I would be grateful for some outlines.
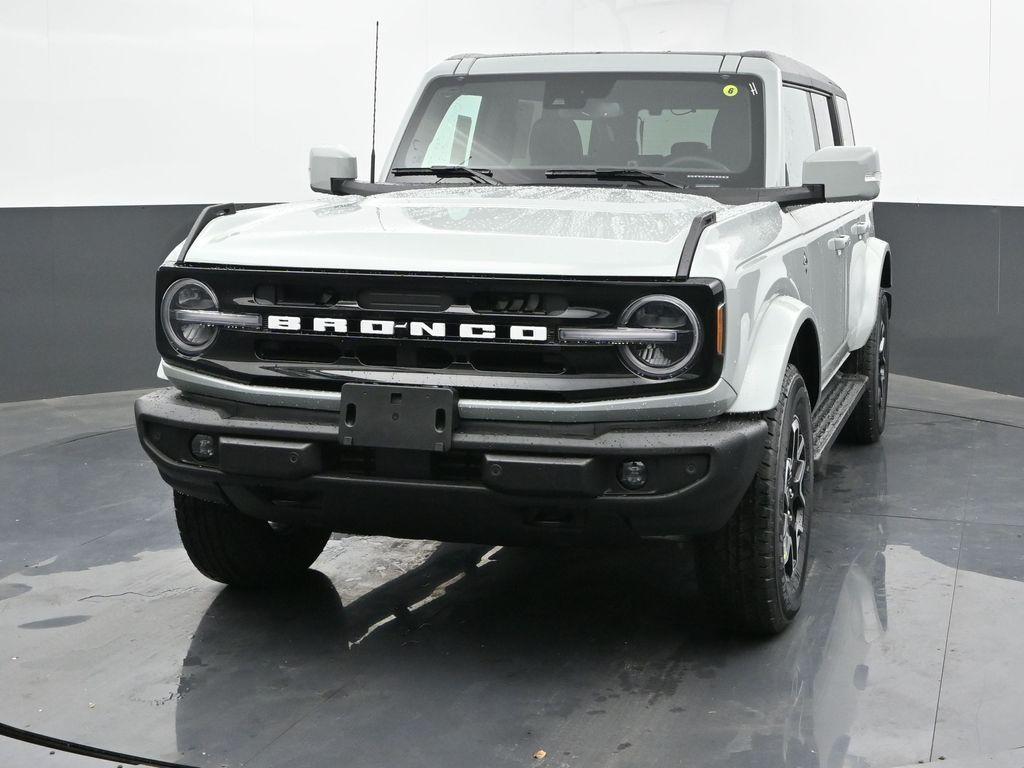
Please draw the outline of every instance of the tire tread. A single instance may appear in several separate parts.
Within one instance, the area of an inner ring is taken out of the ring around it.
[[[197,570],[212,580],[236,586],[253,587],[279,583],[296,577],[306,570],[323,550],[331,531],[318,528],[289,528],[285,534],[276,531],[265,521],[247,516],[226,505],[202,500],[175,491],[174,496],[175,515],[181,539],[186,551]]]
[[[728,622],[744,632],[762,635],[780,633],[792,620],[780,604],[775,574],[775,532],[777,472],[780,449],[779,435],[785,424],[789,401],[803,392],[806,398],[806,388],[796,366],[790,365],[784,375],[779,402],[773,410],[765,414],[770,430],[762,458],[751,484],[736,511],[723,529],[702,539],[697,549],[698,569],[705,594],[712,602],[712,608],[721,613]],[[813,456],[813,445],[808,445],[809,455]]]

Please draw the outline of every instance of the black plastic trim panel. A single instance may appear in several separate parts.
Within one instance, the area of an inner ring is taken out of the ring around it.
[[[712,211],[699,214],[694,218],[684,243],[676,275],[683,277],[687,277],[701,236],[705,230],[717,221],[717,214]]]
[[[232,215],[236,213],[236,207],[234,203],[226,203],[207,206],[200,213],[181,246],[176,263],[180,265],[184,262],[188,251],[195,240],[209,222],[216,218],[226,215]]]
[[[727,205],[740,205],[759,202],[776,202],[783,206],[824,202],[823,185],[806,185],[797,187],[698,187],[682,188],[658,187],[655,191],[706,197]],[[444,183],[371,183],[352,180],[332,179],[332,194],[344,196],[348,195],[367,196],[419,189],[435,189]],[[541,181],[519,184],[509,184],[505,186],[564,186],[569,183],[578,187],[605,188],[617,186],[626,186],[635,190],[635,184],[624,183],[620,180],[575,179],[570,181],[563,179],[557,182]]]

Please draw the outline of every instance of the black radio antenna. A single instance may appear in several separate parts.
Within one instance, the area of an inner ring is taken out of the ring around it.
[[[370,183],[374,183],[375,179],[375,133],[377,90],[378,56],[379,46],[379,21],[375,21],[375,28],[374,72],[373,83],[373,99],[372,114],[371,137],[370,170]]]

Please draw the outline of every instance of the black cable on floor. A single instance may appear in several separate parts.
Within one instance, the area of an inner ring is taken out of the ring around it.
[[[198,767],[181,763],[164,761],[130,755],[81,744],[67,740],[44,735],[21,729],[0,722],[0,735],[39,746],[107,761],[130,765],[143,766],[154,768],[196,768]]]

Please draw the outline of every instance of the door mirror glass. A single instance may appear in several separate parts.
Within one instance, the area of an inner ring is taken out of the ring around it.
[[[310,186],[314,191],[332,193],[332,180],[347,181],[354,180],[357,176],[357,161],[354,155],[345,148],[340,146],[312,147],[309,156],[309,164]]]
[[[806,185],[819,184],[823,186],[825,199],[831,201],[871,200],[879,196],[881,172],[878,152],[871,146],[837,146],[823,148],[810,155],[803,163],[802,183]]]

